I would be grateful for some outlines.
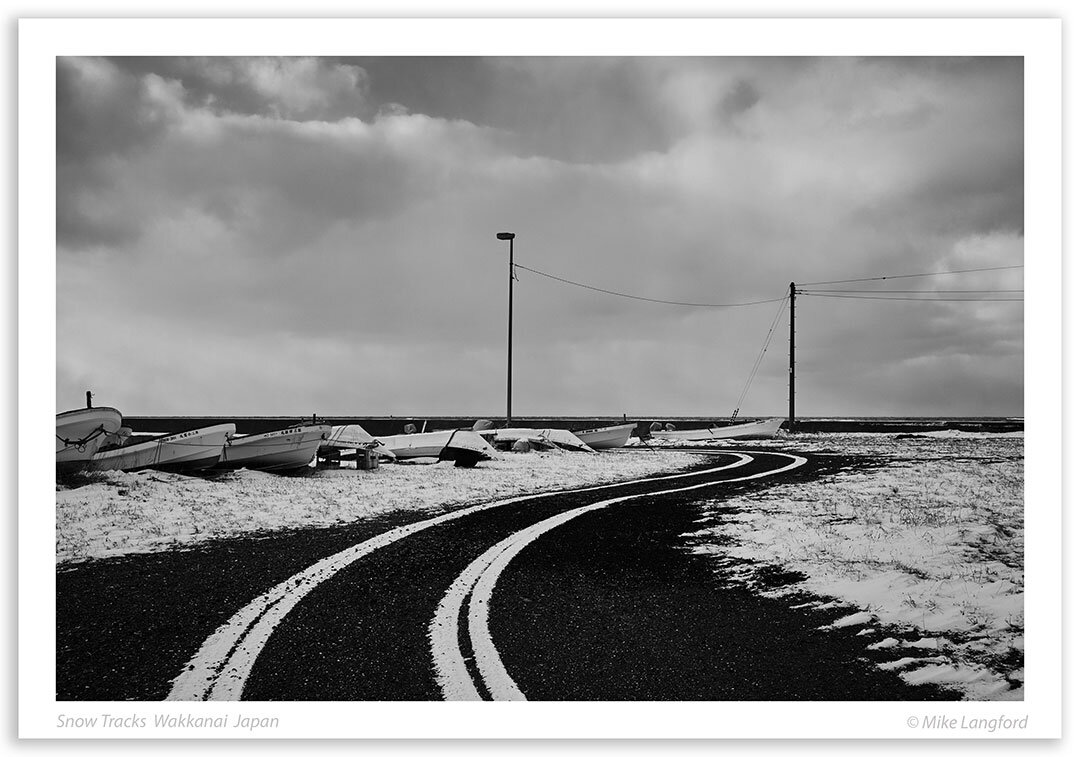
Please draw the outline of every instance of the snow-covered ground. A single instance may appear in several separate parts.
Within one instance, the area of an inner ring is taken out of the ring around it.
[[[686,536],[695,550],[710,557],[725,574],[755,585],[760,567],[777,566],[806,575],[804,582],[779,589],[758,587],[778,594],[807,592],[828,598],[817,606],[850,607],[851,613],[834,625],[864,625],[868,649],[912,648],[912,654],[888,665],[910,682],[936,682],[960,687],[973,700],[1023,697],[1024,588],[1023,435],[942,431],[916,435],[854,434],[785,435],[773,442],[712,442],[714,447],[761,446],[824,454],[865,455],[883,463],[869,470],[852,469],[821,479],[767,487],[754,494],[711,502],[700,531]],[[382,465],[374,471],[328,470],[298,478],[243,470],[211,480],[156,472],[94,474],[93,482],[76,488],[58,487],[56,494],[56,559],[58,564],[179,547],[209,540],[304,526],[328,526],[401,511],[428,512],[527,493],[592,485],[679,471],[702,461],[699,456],[663,449],[665,443],[652,443],[656,450],[597,454],[551,452],[512,455],[465,470],[446,462],[432,465]]]
[[[501,460],[484,462],[469,470],[449,464],[383,464],[371,471],[351,469],[321,470],[302,477],[286,477],[246,469],[211,479],[150,471],[132,473],[106,472],[91,474],[92,483],[74,488],[58,487],[56,494],[56,563],[157,551],[208,540],[297,527],[334,525],[401,511],[424,512],[529,493],[634,479],[660,473],[672,473],[701,462],[699,457],[671,451],[591,454],[556,451],[503,455]]]
[[[805,575],[805,581],[769,591],[780,596],[804,591],[834,599],[818,607],[850,606],[851,613],[831,626],[864,625],[869,649],[909,648],[923,652],[885,665],[912,683],[934,682],[957,687],[971,699],[1018,699],[1023,697],[1024,569],[1023,435],[943,431],[912,435],[852,434],[793,435],[773,443],[811,452],[869,455],[885,463],[871,470],[853,470],[818,480],[771,487],[749,495],[715,501],[703,530],[689,536],[695,550],[715,558],[717,568],[750,584],[757,584],[761,567],[778,567]]]

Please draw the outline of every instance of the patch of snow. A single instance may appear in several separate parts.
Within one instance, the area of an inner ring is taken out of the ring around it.
[[[953,429],[942,429],[944,430],[930,431],[910,432],[912,436],[919,436],[931,438],[949,439],[978,438],[1023,438],[1024,431],[1003,432],[981,431],[965,431]]]
[[[699,458],[682,453],[587,454],[555,451],[503,456],[500,460],[484,462],[472,469],[458,468],[451,461],[425,465],[384,464],[370,471],[352,468],[315,470],[304,476],[285,476],[243,469],[212,479],[153,471],[129,472],[111,471],[92,474],[92,483],[74,488],[58,487],[56,494],[56,558],[57,564],[188,546],[204,541],[300,527],[326,527],[404,511],[429,512],[524,494],[634,479],[652,475],[674,473],[700,462]]]
[[[845,470],[825,479],[776,486],[734,498],[716,500],[709,512],[713,521],[688,538],[697,552],[710,556],[726,576],[755,585],[761,567],[771,566],[806,576],[804,582],[767,590],[771,596],[808,592],[834,600],[818,608],[844,607],[887,628],[918,631],[920,639],[901,646],[939,650],[948,660],[935,668],[933,682],[961,689],[968,698],[1022,698],[1022,674],[1024,606],[1023,434],[972,434],[961,432],[932,432],[918,435],[844,434],[794,434],[783,445],[825,455],[861,455],[877,461],[878,467]]]
[[[947,662],[947,658],[938,656],[940,657],[927,658],[906,657],[886,663],[883,663],[877,666],[884,670],[896,670],[913,666],[920,665],[930,662],[939,663]]]
[[[937,658],[925,658],[919,661],[938,664],[926,664],[902,674],[902,678],[911,684],[923,684],[930,683],[961,688],[969,693],[969,698],[976,700],[991,700],[1017,697],[1015,691],[1011,691],[1009,683],[995,676],[983,667],[964,663],[956,664],[943,657]],[[1015,697],[1007,697],[1010,693]]]
[[[828,625],[821,628],[828,629],[842,628],[854,625],[864,625],[874,620],[874,615],[868,612],[858,612],[840,618]]]

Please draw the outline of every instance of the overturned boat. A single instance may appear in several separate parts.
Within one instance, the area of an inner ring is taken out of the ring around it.
[[[133,471],[149,468],[175,472],[186,472],[208,468],[214,465],[220,460],[227,439],[235,433],[235,424],[227,423],[155,438],[96,452],[86,464],[90,470],[110,470]]]
[[[321,445],[330,435],[331,426],[327,424],[292,426],[285,429],[242,437],[231,436],[226,439],[220,459],[214,467],[232,469],[247,468],[252,470],[285,471],[303,468],[310,464]]]
[[[636,422],[573,432],[580,440],[594,450],[613,449],[620,448],[626,445],[632,433],[637,427]]]
[[[695,442],[722,439],[771,439],[776,436],[783,422],[783,418],[773,418],[768,420],[724,426],[712,426],[708,428],[681,430],[650,430],[650,437],[657,439],[675,441]]]
[[[456,429],[448,430],[374,437],[380,442],[400,460],[406,460],[418,458],[437,458],[441,460],[453,460],[458,467],[474,467],[479,461],[498,459],[498,453],[488,442],[473,430]]]
[[[122,414],[112,407],[92,407],[58,413],[56,417],[56,465],[60,471],[74,470],[84,466],[105,442],[109,435],[117,432],[122,424]]]

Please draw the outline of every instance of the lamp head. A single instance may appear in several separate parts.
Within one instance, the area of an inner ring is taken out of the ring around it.
[[[505,241],[514,239],[516,234],[509,232],[500,232],[496,234],[497,239]]]

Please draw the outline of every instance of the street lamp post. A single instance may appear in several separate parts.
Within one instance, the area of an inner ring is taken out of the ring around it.
[[[510,232],[500,232],[496,234],[498,240],[509,241],[508,320],[507,374],[506,407],[506,427],[510,428],[511,422],[512,354],[513,291],[514,270],[513,255],[513,241],[516,235]]]

